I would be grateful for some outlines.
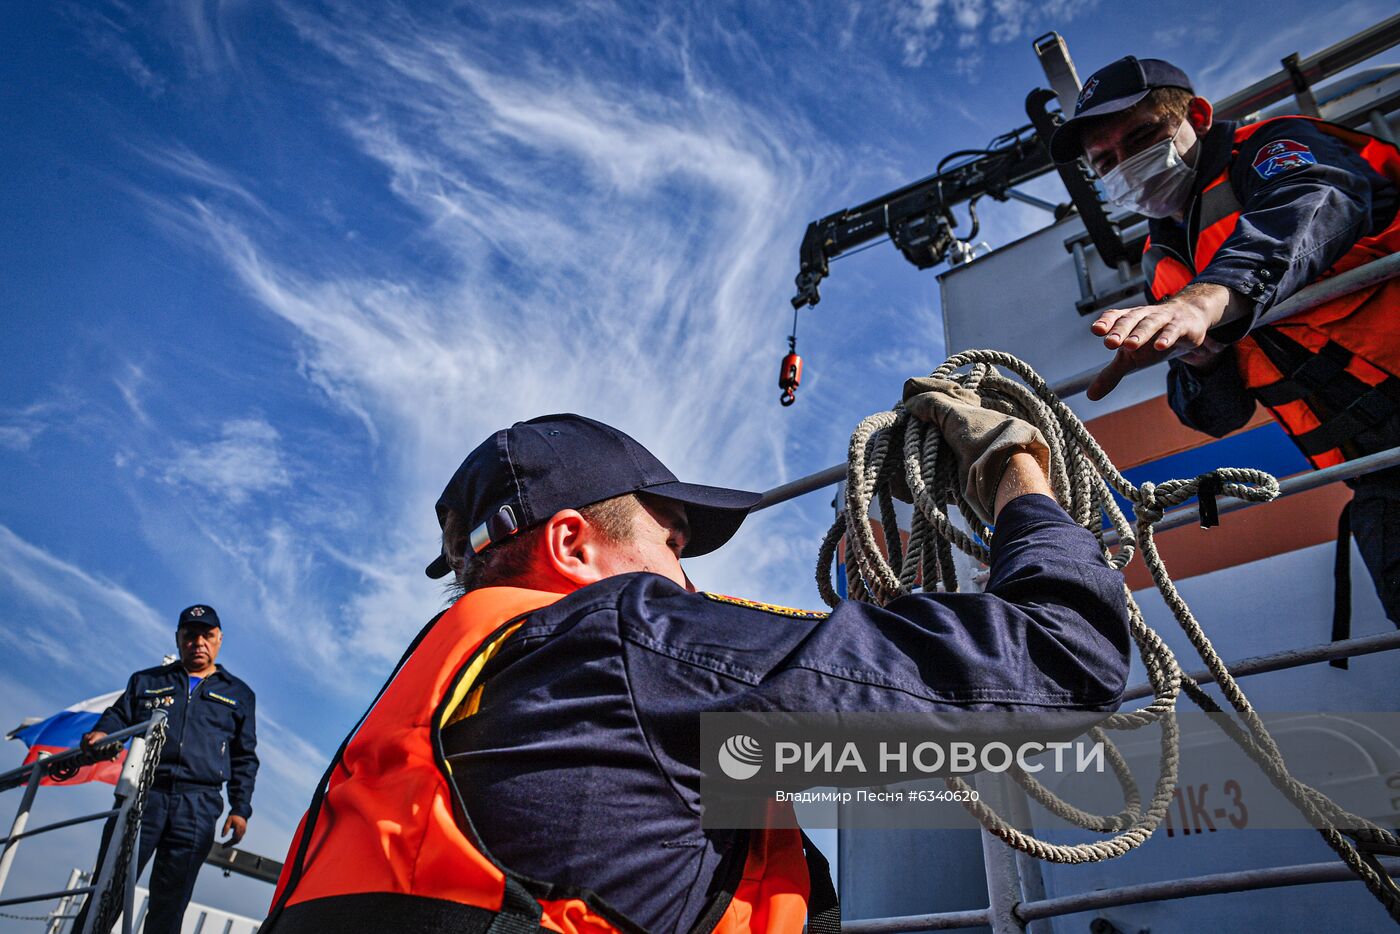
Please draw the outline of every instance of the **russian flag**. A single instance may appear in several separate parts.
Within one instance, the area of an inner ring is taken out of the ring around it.
[[[121,690],[80,702],[45,719],[28,721],[10,732],[6,738],[22,740],[28,748],[24,764],[35,761],[41,753],[55,754],[77,747],[82,736],[94,728],[103,711],[121,696]],[[80,768],[75,776],[60,783],[68,784],[98,781],[116,785],[127,752],[124,748],[116,758]],[[55,785],[61,782],[46,776],[40,784]]]

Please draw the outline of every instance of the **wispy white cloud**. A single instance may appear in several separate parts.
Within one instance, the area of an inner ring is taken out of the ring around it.
[[[52,426],[52,420],[59,416],[59,404],[54,402],[40,402],[10,410],[0,410],[0,446],[16,451],[24,451],[29,449],[35,440]]]
[[[173,23],[171,32],[185,40],[177,46],[184,51],[189,67],[195,72],[210,76],[238,65],[239,57],[229,21],[246,5],[242,0],[175,0],[167,6]]]
[[[256,710],[258,740],[257,753],[260,760],[258,778],[254,792],[254,803],[260,823],[273,825],[261,829],[281,847],[289,840],[304,809],[325,769],[333,750],[320,748],[307,741],[264,708]],[[264,853],[280,855],[280,850],[270,846]]]
[[[105,672],[108,682],[90,685],[95,693],[116,678],[119,685],[133,669],[159,663],[160,655],[142,651],[138,646],[173,646],[171,629],[145,601],[131,591],[27,541],[6,526],[0,525],[0,586],[16,608],[0,631],[0,639],[7,647],[6,654],[64,671]],[[123,632],[120,640],[110,639],[113,631]],[[96,645],[105,646],[101,652],[90,651]]]
[[[36,425],[0,425],[0,446],[15,450],[25,450],[29,448],[35,438],[42,430],[42,426]]]
[[[137,47],[131,25],[132,11],[122,3],[90,3],[69,2],[62,5],[63,12],[76,26],[84,43],[94,56],[116,67],[149,96],[157,98],[165,93],[168,81],[148,61],[146,56]]]
[[[1049,24],[1059,26],[1098,6],[1098,0],[895,0],[889,8],[893,32],[901,44],[904,65],[920,67],[949,39],[956,39],[956,50],[947,60],[955,72],[970,74],[980,65],[981,57],[976,50],[986,44],[1003,44],[1033,35]]]
[[[144,368],[133,363],[128,362],[121,373],[113,378],[118,391],[131,414],[141,425],[150,426],[152,421],[144,406],[141,393],[147,378]]]
[[[223,424],[220,439],[204,444],[183,443],[176,445],[176,453],[163,475],[167,483],[199,487],[234,505],[245,503],[251,495],[289,486],[291,478],[280,449],[280,435],[274,427],[260,417],[231,420]]]
[[[862,4],[858,2],[851,2],[846,5],[846,17],[838,36],[838,47],[843,50],[848,49],[854,40],[857,33],[857,26],[862,10]]]
[[[191,196],[208,200],[212,193],[240,202],[240,207],[252,209],[259,214],[267,216],[269,212],[260,200],[230,172],[210,162],[180,143],[160,146],[146,142],[128,141],[127,145],[146,160],[184,182],[190,190]]]
[[[1296,50],[1305,54],[1354,34],[1394,13],[1394,3],[1366,1],[1338,5],[1330,9],[1325,17],[1305,17],[1271,24],[1271,28],[1261,34],[1251,23],[1228,17],[1231,24],[1218,39],[1221,52],[1212,56],[1207,64],[1191,76],[1198,92],[1212,99],[1225,96],[1280,70],[1282,57]]]
[[[937,28],[941,20],[944,4],[943,0],[912,0],[912,2],[899,2],[894,5],[895,32],[902,44],[904,64],[914,67],[922,65],[930,52],[934,50],[942,43],[942,33]]]
[[[1181,47],[1188,43],[1196,44],[1215,41],[1219,36],[1219,27],[1201,17],[1190,22],[1164,23],[1153,31],[1150,46],[1160,55],[1169,50]]]
[[[349,142],[384,169],[392,196],[416,215],[422,247],[445,261],[373,277],[346,273],[340,245],[327,242],[294,263],[270,244],[237,200],[152,196],[160,222],[203,241],[265,310],[296,328],[304,374],[339,407],[356,415],[393,456],[388,513],[335,534],[289,519],[218,531],[226,557],[247,574],[272,625],[285,618],[285,635],[332,631],[345,652],[373,658],[395,657],[417,620],[407,607],[429,608],[441,598],[420,571],[435,547],[431,503],[460,458],[492,429],[547,411],[576,410],[612,422],[640,438],[680,474],[707,482],[759,486],[783,478],[786,431],[776,419],[752,418],[755,399],[769,400],[774,320],[756,311],[785,304],[784,274],[806,202],[839,168],[839,160],[790,110],[758,106],[685,69],[678,89],[664,94],[598,74],[580,74],[543,60],[498,61],[474,46],[471,33],[397,10],[370,22],[351,4],[324,15],[288,7],[290,21],[336,67],[336,94],[327,102]],[[289,481],[270,425],[241,424],[217,443],[183,449],[166,477],[219,490],[230,501]],[[780,576],[771,567],[787,550],[753,539],[704,565],[730,589],[772,594],[774,578],[791,580],[785,591],[807,590],[806,556]],[[359,585],[328,612],[306,580],[334,539],[339,563],[358,571]],[[223,178],[234,192],[249,186],[192,157],[168,166],[178,175]],[[770,532],[801,519],[769,519]]]

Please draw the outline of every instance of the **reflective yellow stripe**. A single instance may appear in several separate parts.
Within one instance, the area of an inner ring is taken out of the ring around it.
[[[474,692],[473,703],[468,704],[461,716],[455,716],[458,710],[474,687],[477,687],[475,683],[486,663],[497,654],[504,643],[525,621],[521,620],[505,630],[492,641],[484,645],[469,665],[464,676],[459,679],[443,710],[443,715],[439,727],[444,727],[476,712],[480,701],[480,689]]]
[[[480,684],[475,687],[467,697],[464,703],[458,706],[456,710],[449,714],[445,726],[450,726],[476,714],[479,710],[485,684]]]

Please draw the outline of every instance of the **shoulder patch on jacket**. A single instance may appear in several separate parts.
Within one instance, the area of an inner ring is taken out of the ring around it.
[[[237,707],[238,703],[236,700],[212,691],[206,691],[205,696],[231,706]]]
[[[1318,163],[1307,144],[1289,139],[1281,139],[1266,144],[1259,149],[1253,161],[1252,166],[1262,179],[1269,180],[1294,170]]]
[[[176,689],[172,686],[165,686],[167,687],[147,688],[143,689],[140,693],[149,695],[169,693]]]
[[[713,601],[748,608],[786,617],[808,619],[823,619],[829,616],[829,612],[799,609],[787,607],[725,595],[706,592],[702,592],[703,596]]]

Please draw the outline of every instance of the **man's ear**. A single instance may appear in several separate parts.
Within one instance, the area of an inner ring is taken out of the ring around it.
[[[1209,101],[1200,97],[1194,97],[1188,105],[1187,119],[1198,137],[1204,137],[1213,124],[1213,108]]]
[[[541,540],[541,558],[546,569],[579,586],[586,586],[603,578],[597,566],[598,542],[591,526],[577,510],[567,509],[556,513],[546,522]]]

